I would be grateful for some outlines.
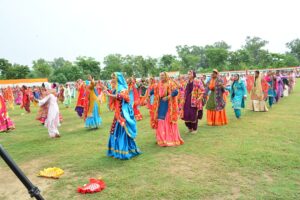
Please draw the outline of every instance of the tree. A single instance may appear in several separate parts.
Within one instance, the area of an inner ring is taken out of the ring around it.
[[[271,54],[266,50],[261,49],[260,51],[259,49],[258,56],[258,65],[264,68],[264,67],[271,66],[272,66],[274,61]]]
[[[160,58],[159,67],[159,72],[166,71],[184,71],[184,70],[180,61],[174,55],[166,54],[168,55],[164,55]]]
[[[300,60],[297,59],[293,54],[287,53],[286,53],[283,58],[284,66],[299,66],[300,64]]]
[[[94,58],[90,57],[77,57],[75,62],[76,66],[78,66],[80,70],[82,70],[83,75],[86,76],[83,78],[87,78],[87,75],[91,74],[92,75],[93,75],[95,79],[99,79],[100,77],[101,68],[100,67],[100,62],[96,61]]]
[[[134,75],[134,70],[135,72],[134,65],[135,60],[134,56],[128,55],[124,57],[123,60],[123,71],[126,76],[130,77]]]
[[[143,76],[146,77],[150,75],[155,76],[159,75],[158,74],[157,67],[157,59],[149,57],[148,56],[145,60],[144,58],[144,71]]]
[[[63,74],[67,80],[68,81],[75,81],[83,77],[83,70],[78,66],[77,65],[73,65],[73,63],[61,57],[60,58],[56,58],[51,62],[50,63],[53,69],[54,69],[51,79],[53,79],[53,77],[57,77],[59,74]],[[60,75],[60,79],[63,80],[63,79]]]
[[[38,59],[37,61],[33,61],[33,67],[34,71],[37,76],[37,77],[42,78],[49,78],[52,72],[52,68],[49,62],[43,59]]]
[[[218,68],[220,70],[224,70],[224,66],[226,63],[228,57],[228,53],[227,49],[219,48],[207,48],[206,51],[205,51],[209,66],[212,68]]]
[[[56,58],[51,62],[50,63],[51,66],[54,70],[64,66],[66,62],[70,62],[68,61],[67,61],[62,57],[58,57],[60,58]]]
[[[259,65],[260,61],[260,58],[262,56],[258,54],[262,53],[266,53],[261,51],[263,47],[265,47],[266,44],[268,44],[268,41],[262,39],[258,37],[252,37],[248,36],[245,42],[247,43],[243,46],[243,50],[244,49],[249,53],[250,57],[250,64],[253,65]]]
[[[3,58],[1,58],[0,61],[0,74],[1,78],[6,79],[6,75],[9,69],[12,65],[9,61]]]
[[[103,62],[105,67],[104,68],[101,74],[101,79],[107,80],[111,78],[111,74],[115,72],[121,72],[123,67],[123,57],[119,54],[111,54],[105,57]]]
[[[62,73],[60,73],[56,75],[51,75],[50,79],[48,79],[52,82],[56,82],[61,84],[65,84],[67,81],[68,83],[68,81],[64,74]]]
[[[9,67],[6,73],[6,77],[4,78],[9,79],[22,79],[26,78],[29,73],[30,73],[30,68],[29,70],[28,66],[21,65],[17,64],[12,65],[14,66]]]
[[[234,70],[238,69],[242,66],[247,65],[247,66],[251,65],[250,60],[250,56],[248,52],[244,49],[239,49],[239,50],[231,52],[229,52],[228,60],[229,64],[229,69],[227,70]]]
[[[203,67],[202,65],[206,66],[206,58],[205,54],[204,49],[203,47],[195,46],[189,46],[185,45],[183,46],[176,46],[176,48],[178,56],[181,60],[183,68],[184,68],[183,71],[187,71],[191,69],[197,70],[199,67]]]
[[[135,56],[134,59],[134,70],[135,68],[134,73],[135,77],[140,77],[147,76],[148,74],[148,69],[146,68],[145,61],[143,57],[144,56]]]
[[[299,62],[300,60],[300,39],[296,39],[292,41],[287,43],[286,46],[290,49],[290,53],[295,56],[298,60]]]
[[[218,41],[220,42],[215,42],[213,46],[213,47],[217,48],[226,49],[224,50],[228,50],[232,47],[229,45],[224,41]]]
[[[160,67],[164,67],[169,71],[171,68],[171,64],[176,60],[176,56],[168,54],[164,55],[163,55],[160,60]]]

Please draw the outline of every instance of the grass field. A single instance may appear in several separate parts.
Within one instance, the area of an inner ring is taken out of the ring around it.
[[[198,135],[187,135],[185,125],[180,120],[179,124],[181,134],[185,142],[183,146],[163,148],[156,145],[154,131],[149,126],[149,115],[147,109],[142,109],[144,120],[138,123],[138,133],[137,142],[143,154],[131,160],[122,161],[106,157],[106,147],[113,115],[104,106],[102,110],[103,125],[97,130],[86,130],[83,125],[83,121],[78,118],[73,108],[65,109],[61,104],[61,110],[64,120],[60,130],[62,137],[58,139],[49,139],[47,129],[40,125],[38,121],[34,120],[37,108],[34,108],[32,114],[20,114],[25,112],[19,108],[9,113],[16,126],[16,130],[9,133],[0,133],[0,142],[20,166],[28,177],[39,187],[47,200],[81,199],[137,199],[141,200],[148,199],[277,199],[300,199],[300,83],[293,94],[276,105],[267,113],[255,113],[248,110],[243,111],[241,120],[235,119],[231,105],[227,105],[227,113],[230,120],[228,126],[218,127],[210,127],[206,125],[206,118],[200,122]],[[0,199],[9,199],[18,200],[29,199],[26,190],[4,163],[0,160]],[[81,195],[76,192],[77,187],[87,182],[90,177],[99,177],[102,176],[108,186],[103,192],[89,195]],[[47,179],[36,177],[37,173],[44,168],[55,166],[65,170],[65,174],[58,180]]]

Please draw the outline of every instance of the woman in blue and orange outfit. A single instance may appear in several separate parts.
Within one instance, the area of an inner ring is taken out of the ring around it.
[[[102,120],[100,116],[100,102],[98,98],[98,93],[95,87],[95,82],[92,76],[90,74],[88,77],[89,82],[88,80],[86,83],[86,84],[88,88],[88,95],[86,99],[87,100],[85,112],[86,112],[85,125],[86,128],[97,128],[101,125],[102,121]]]
[[[111,127],[109,140],[108,143],[108,148],[107,155],[115,158],[124,160],[129,159],[140,154],[141,153],[139,149],[136,144],[135,139],[137,135],[137,129],[136,122],[132,105],[130,103],[130,99],[128,90],[128,86],[121,72],[117,72],[112,74],[112,84],[113,88],[112,92],[108,92],[104,86],[104,90],[107,96],[111,97],[110,106],[110,110],[115,111],[114,119]]]

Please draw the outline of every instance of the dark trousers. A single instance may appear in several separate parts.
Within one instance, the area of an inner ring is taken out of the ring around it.
[[[198,118],[195,123],[191,122],[185,122],[185,124],[188,128],[189,129],[195,131],[197,130],[198,126]]]
[[[198,120],[201,120],[203,116],[203,110],[198,110],[197,117],[195,122],[185,122],[185,124],[188,128],[189,129],[195,131],[197,130],[198,126]]]

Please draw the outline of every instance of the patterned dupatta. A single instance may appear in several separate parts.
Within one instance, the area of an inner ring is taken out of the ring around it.
[[[128,136],[134,139],[137,135],[137,131],[136,122],[133,109],[129,102],[130,101],[129,96],[128,90],[128,86],[121,72],[116,72],[114,73],[115,75],[117,80],[115,93],[117,96],[116,100],[115,115],[116,118],[124,128]]]
[[[203,96],[205,92],[205,89],[203,84],[202,81],[196,80],[194,80],[193,83],[193,88],[191,102],[191,107],[197,107],[199,111],[200,110],[204,109],[201,107],[203,106],[202,102]]]
[[[132,106],[136,105],[136,106],[140,104],[140,100],[138,91],[136,87],[134,86],[136,85],[134,81],[129,85],[128,86],[130,92],[132,90],[133,91],[134,101]]]
[[[263,100],[267,98],[268,94],[268,87],[269,87],[267,82],[264,78],[263,80],[260,74],[255,80],[254,82],[254,86],[251,91],[251,98],[253,99],[258,98],[259,100]]]
[[[247,89],[248,93],[250,93],[254,85],[254,76],[250,75],[247,75],[246,77]]]
[[[215,108],[216,111],[220,111],[224,109],[226,105],[226,103],[224,99],[223,94],[225,91],[225,90],[223,86],[223,80],[219,77],[214,80],[212,79],[211,78],[208,82],[206,87],[206,91],[204,97],[205,100],[210,90],[213,92],[215,92],[215,99],[214,99],[216,107]]]
[[[3,96],[0,94],[0,120],[2,121],[6,121],[7,119],[7,113],[5,101]]]
[[[203,108],[203,97],[205,92],[205,88],[202,81],[194,79],[193,82],[193,89],[191,95],[191,107],[197,108],[198,110],[202,110]],[[183,117],[184,109],[183,110],[184,106],[186,97],[186,91],[185,89],[185,93],[183,97],[181,97],[180,104],[182,109],[180,112],[181,119]],[[186,85],[185,86],[186,88]]]
[[[154,116],[152,120],[151,121],[151,127],[155,129],[157,128],[158,124],[158,110],[159,106],[160,98],[159,92],[162,87],[166,87],[164,91],[166,92],[165,96],[171,95],[173,90],[176,89],[176,85],[168,79],[167,82],[166,86],[160,81],[156,86],[154,89],[154,101],[152,109],[154,110]],[[174,97],[170,96],[172,97],[168,99],[168,111],[170,115],[170,122],[173,123],[177,123],[178,117],[178,103],[177,96]]]

